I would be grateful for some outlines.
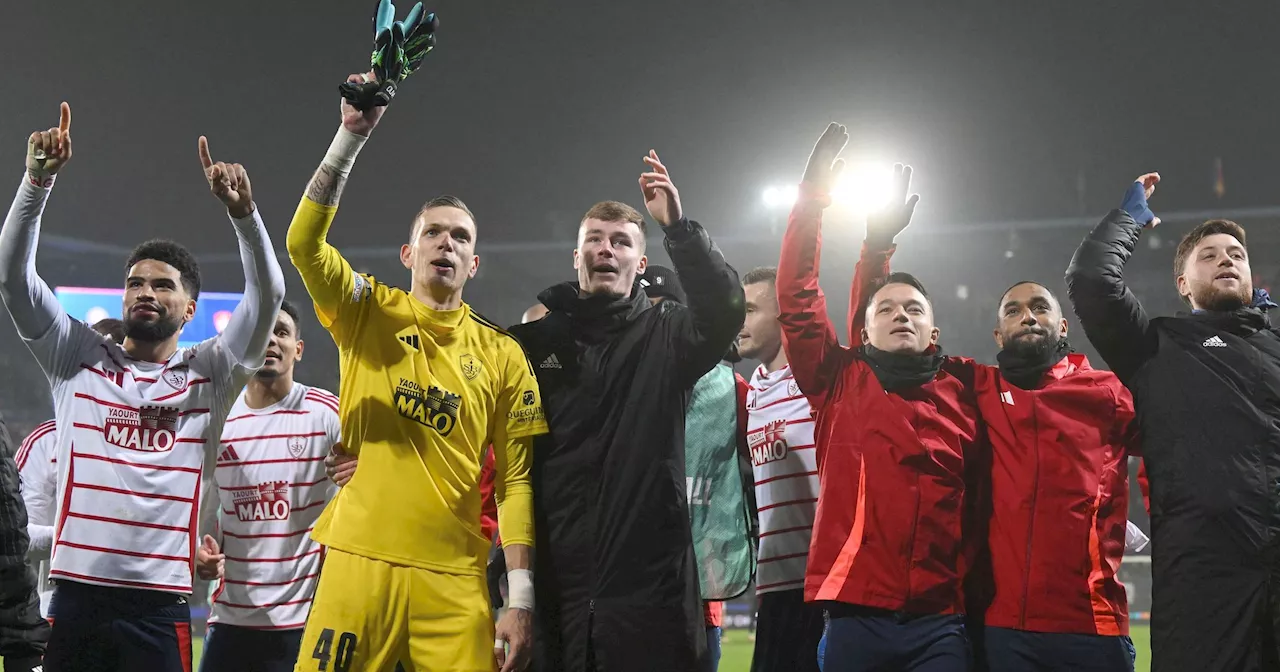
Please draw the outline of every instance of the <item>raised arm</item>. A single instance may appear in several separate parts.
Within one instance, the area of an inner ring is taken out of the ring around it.
[[[1153,173],[1139,177],[1126,192],[1124,208],[1111,211],[1088,235],[1074,254],[1066,275],[1069,298],[1087,337],[1120,380],[1127,380],[1154,352],[1156,346],[1148,331],[1149,319],[1137,298],[1126,285],[1123,276],[1123,268],[1132,254],[1143,228],[1160,223],[1147,206],[1147,200],[1154,192],[1160,176]]]
[[[700,224],[684,216],[678,192],[667,169],[653,150],[643,160],[651,169],[640,176],[639,182],[648,212],[661,226],[665,235],[665,247],[687,295],[687,321],[677,335],[675,355],[679,370],[687,374],[690,385],[717,364],[729,349],[741,328],[745,317],[745,299],[737,272],[726,261],[723,255]]]
[[[866,321],[864,305],[890,274],[890,260],[896,249],[895,237],[908,226],[919,199],[918,195],[909,195],[912,167],[899,164],[894,166],[894,195],[886,207],[867,216],[866,233],[851,288],[848,319],[849,323],[849,343],[855,348],[863,345],[862,332]]]
[[[252,198],[251,185],[243,165],[214,162],[210,156],[207,139],[202,135],[197,142],[200,160],[212,192],[226,207],[237,236],[245,279],[245,292],[220,337],[222,345],[235,364],[246,369],[256,369],[262,366],[266,350],[285,291],[284,277],[268,234]]]
[[[20,336],[29,341],[42,338],[56,327],[62,332],[69,331],[71,320],[62,309],[52,291],[36,272],[35,259],[42,214],[57,173],[71,158],[72,150],[69,132],[71,118],[69,104],[62,103],[59,127],[29,136],[25,174],[0,232],[0,295],[14,322]],[[49,362],[41,361],[47,372]]]
[[[287,247],[291,261],[299,272],[316,308],[318,318],[326,328],[332,328],[343,304],[360,300],[370,289],[367,279],[355,273],[351,266],[327,240],[327,233],[336,213],[338,202],[358,154],[387,107],[373,107],[366,111],[357,110],[344,99],[341,103],[341,124],[329,149],[308,185],[288,230]],[[349,75],[348,82],[362,84],[373,81],[373,73]]]
[[[819,284],[822,211],[831,204],[830,189],[844,162],[836,158],[848,140],[846,127],[831,123],[818,141],[812,152],[783,238],[777,272],[776,289],[784,347],[797,385],[815,407],[819,406],[842,368],[845,355],[828,314],[825,296]]]

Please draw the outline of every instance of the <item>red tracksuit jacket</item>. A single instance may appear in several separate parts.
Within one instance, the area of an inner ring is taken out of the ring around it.
[[[1113,635],[1129,634],[1125,587],[1115,578],[1124,551],[1128,503],[1128,458],[1134,442],[1134,406],[1130,395],[1113,373],[1091,369],[1084,355],[1070,354],[1053,367],[1036,390],[1023,390],[1005,381],[996,367],[982,367],[977,375],[978,404],[989,436],[992,465],[989,484],[993,506],[988,534],[995,597],[986,611],[985,625],[1038,632]]]
[[[815,434],[820,487],[805,583],[805,600],[827,600],[920,614],[959,612],[963,604],[961,585],[965,564],[961,546],[966,454],[978,447],[980,436],[972,387],[975,366],[971,360],[948,358],[933,382],[901,393],[886,393],[869,366],[859,356],[862,304],[873,290],[871,283],[886,274],[890,252],[864,252],[855,274],[851,311],[856,313],[851,349],[840,346],[818,282],[821,212],[830,197],[803,183],[800,198],[791,213],[778,267],[777,290],[786,351],[797,384],[817,411]]]

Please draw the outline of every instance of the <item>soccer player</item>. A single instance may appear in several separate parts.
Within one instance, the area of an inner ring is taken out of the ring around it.
[[[184,247],[166,240],[139,244],[127,262],[123,306],[126,340],[118,346],[67,314],[34,268],[41,214],[58,172],[71,157],[70,108],[63,102],[59,126],[30,136],[24,177],[0,235],[0,292],[16,327],[50,380],[57,424],[58,502],[50,575],[56,584],[50,607],[53,629],[43,668],[48,672],[71,670],[124,670],[190,671],[191,651],[188,597],[191,593],[202,470],[211,466],[221,430],[236,393],[261,364],[284,288],[283,276],[254,202],[247,173],[239,164],[213,163],[204,137],[199,139],[199,154],[211,191],[226,206],[239,242],[246,281],[245,294],[222,334],[189,348],[178,348],[179,333],[196,311],[201,281],[197,263]]]
[[[41,615],[47,617],[49,604],[53,591],[49,578],[49,564],[53,543],[58,482],[56,452],[57,442],[56,421],[50,420],[39,425],[26,437],[15,457],[16,464],[22,479],[21,492],[28,516],[27,532],[30,540],[29,559],[35,563]],[[123,344],[125,337],[123,321],[112,318],[105,318],[95,323],[92,328],[116,344]]]
[[[705,657],[706,639],[687,503],[684,450],[685,411],[694,383],[722,360],[743,320],[742,291],[737,276],[700,225],[684,217],[676,187],[655,152],[650,152],[640,183],[648,211],[664,230],[666,248],[688,292],[687,306],[668,301],[653,307],[637,282],[647,264],[644,216],[626,204],[608,200],[592,206],[581,220],[574,260],[578,281],[561,283],[542,292],[537,299],[551,311],[542,319],[510,328],[531,355],[544,396],[551,433],[537,442],[534,454],[534,485],[539,579],[536,647],[538,669],[572,672],[601,666],[621,670],[690,670],[700,668]]]
[[[408,292],[357,273],[326,239],[345,182],[358,153],[387,108],[358,111],[343,100],[338,134],[307,188],[288,231],[288,251],[313,300],[318,317],[338,345],[341,361],[340,417],[345,450],[359,457],[360,467],[316,523],[312,537],[329,548],[307,624],[297,667],[301,671],[392,670],[399,659],[410,670],[491,671],[497,655],[504,672],[521,667],[527,659],[533,597],[530,547],[533,541],[529,463],[532,437],[546,431],[536,380],[518,342],[462,302],[462,289],[478,268],[475,219],[460,199],[446,196],[430,200],[415,217],[399,259],[412,275]],[[484,573],[490,542],[481,535],[479,480],[483,449],[495,445],[496,497],[511,590],[511,605],[494,630]],[[369,82],[373,75],[351,75],[351,82]]]
[[[1280,520],[1276,485],[1280,480],[1280,405],[1280,339],[1266,312],[1276,305],[1263,292],[1254,290],[1244,228],[1228,220],[1210,220],[1192,229],[1179,243],[1173,259],[1174,285],[1192,312],[1172,317],[1150,317],[1124,280],[1124,270],[1145,228],[1160,224],[1148,203],[1161,177],[1150,172],[1130,184],[1121,208],[1111,211],[1081,242],[1066,273],[1069,297],[1087,336],[1132,395],[1139,412],[1143,459],[1149,475],[1152,528],[1152,669],[1158,672],[1280,669],[1280,592],[1275,589],[1280,570],[1277,536]]]
[[[1010,287],[999,299],[994,337],[999,348],[998,367],[979,367],[976,388],[979,410],[988,432],[992,464],[988,477],[991,497],[988,539],[994,594],[985,609],[985,656],[992,670],[1132,672],[1134,663],[1125,589],[1117,574],[1125,547],[1128,506],[1128,457],[1136,446],[1133,399],[1113,373],[1092,369],[1086,357],[1073,351],[1067,340],[1068,325],[1056,296],[1039,283],[1021,282]]]
[[[920,282],[906,273],[885,274],[895,235],[908,225],[918,197],[907,198],[911,169],[898,167],[896,178],[897,199],[879,213],[868,216],[866,238],[855,273],[851,302],[851,348],[840,346],[818,280],[822,212],[830,202],[830,189],[842,163],[836,158],[849,138],[844,127],[832,123],[814,146],[783,241],[777,276],[777,296],[787,358],[799,389],[818,412],[815,430],[819,493],[805,583],[805,599],[825,602],[831,618],[826,647],[826,671],[887,670],[967,671],[970,661],[962,614],[965,547],[962,543],[967,459],[981,448],[981,433],[972,394],[973,362],[942,354],[929,298]],[[870,279],[877,276],[885,279],[878,287]]]
[[[824,628],[822,609],[804,601],[804,580],[819,487],[814,436],[815,413],[795,382],[782,342],[776,286],[777,268],[761,267],[748,272],[743,278],[746,301],[746,320],[737,340],[740,355],[760,362],[750,380],[746,403],[748,415],[747,438],[753,465],[760,522],[759,562],[756,581],[757,607],[756,635],[752,664],[753,672],[788,670],[817,672],[816,650]]]
[[[229,413],[218,452],[216,472],[220,506],[212,511],[221,542],[211,536],[203,539],[208,556],[202,578],[218,577],[218,565],[225,562],[219,587],[211,599],[211,610],[200,672],[291,672],[296,664],[304,627],[320,571],[323,549],[310,535],[313,524],[338,488],[325,475],[323,459],[339,440],[338,398],[328,391],[294,382],[293,375],[304,349],[297,309],[287,301],[282,303],[263,366],[255,373]]]

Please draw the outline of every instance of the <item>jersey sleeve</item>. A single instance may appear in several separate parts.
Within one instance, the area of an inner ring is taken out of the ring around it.
[[[334,337],[339,346],[346,345],[349,335],[358,331],[361,310],[374,300],[374,282],[371,277],[356,273],[348,261],[325,239],[337,211],[337,206],[323,206],[303,196],[287,232],[287,248],[292,263],[296,267],[313,302],[319,321]]]
[[[30,553],[39,558],[48,557],[51,547],[57,488],[55,458],[57,434],[46,424],[40,426],[24,441],[15,457],[20,477],[20,490],[28,515],[28,531],[31,538]]]
[[[533,545],[533,504],[531,476],[533,437],[548,431],[535,374],[523,350],[512,338],[506,342],[504,372],[498,393],[492,440],[495,472],[494,497],[498,510],[499,529],[505,545]]]
[[[500,445],[506,440],[543,434],[548,432],[539,389],[534,370],[523,350],[513,339],[509,339],[504,355],[505,359],[504,374],[497,396],[498,402],[495,417],[498,427],[494,434],[494,445]]]

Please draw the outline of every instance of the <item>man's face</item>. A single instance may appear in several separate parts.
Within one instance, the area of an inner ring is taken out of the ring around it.
[[[1023,283],[1013,287],[1002,297],[994,337],[1000,349],[1028,354],[1040,353],[1047,354],[1057,348],[1058,344],[1067,334],[1067,322],[1062,315],[1060,305],[1056,299],[1045,287],[1032,283]]]
[[[403,265],[411,270],[415,284],[420,283],[451,292],[461,291],[467,280],[474,276],[478,269],[479,259],[475,254],[476,228],[474,221],[463,210],[449,206],[440,206],[424,210],[415,221],[412,237],[408,243],[402,246],[400,257]]]
[[[639,226],[633,222],[619,221],[608,222],[592,218],[585,220],[580,227],[578,246],[574,253],[574,263],[582,293],[586,295],[606,295],[620,298],[629,296],[636,276],[646,268],[647,262],[643,249],[644,243]]]
[[[874,294],[866,312],[866,326],[863,331],[863,340],[881,351],[906,354],[922,354],[938,340],[939,332],[935,326],[931,307],[925,296],[918,290],[910,285],[901,283],[892,283],[886,285]]]
[[[181,281],[180,272],[172,266],[160,261],[143,259],[128,269],[123,300],[123,319],[127,337],[138,342],[154,343],[166,340],[179,331],[194,315],[196,303],[188,294]]]
[[[278,312],[272,335],[267,347],[265,362],[255,375],[261,379],[271,379],[292,374],[295,363],[302,358],[304,343],[299,337],[298,326],[290,315],[283,310]]]
[[[1184,263],[1183,274],[1176,279],[1180,296],[1189,297],[1193,308],[1216,311],[1231,311],[1250,304],[1252,300],[1252,278],[1247,252],[1239,240],[1230,234],[1220,233],[1206,236],[1193,249]]]
[[[743,326],[740,330],[737,342],[739,354],[744,358],[766,361],[773,360],[781,346],[782,338],[780,323],[778,319],[779,311],[774,284],[768,281],[744,285],[746,314]]]

